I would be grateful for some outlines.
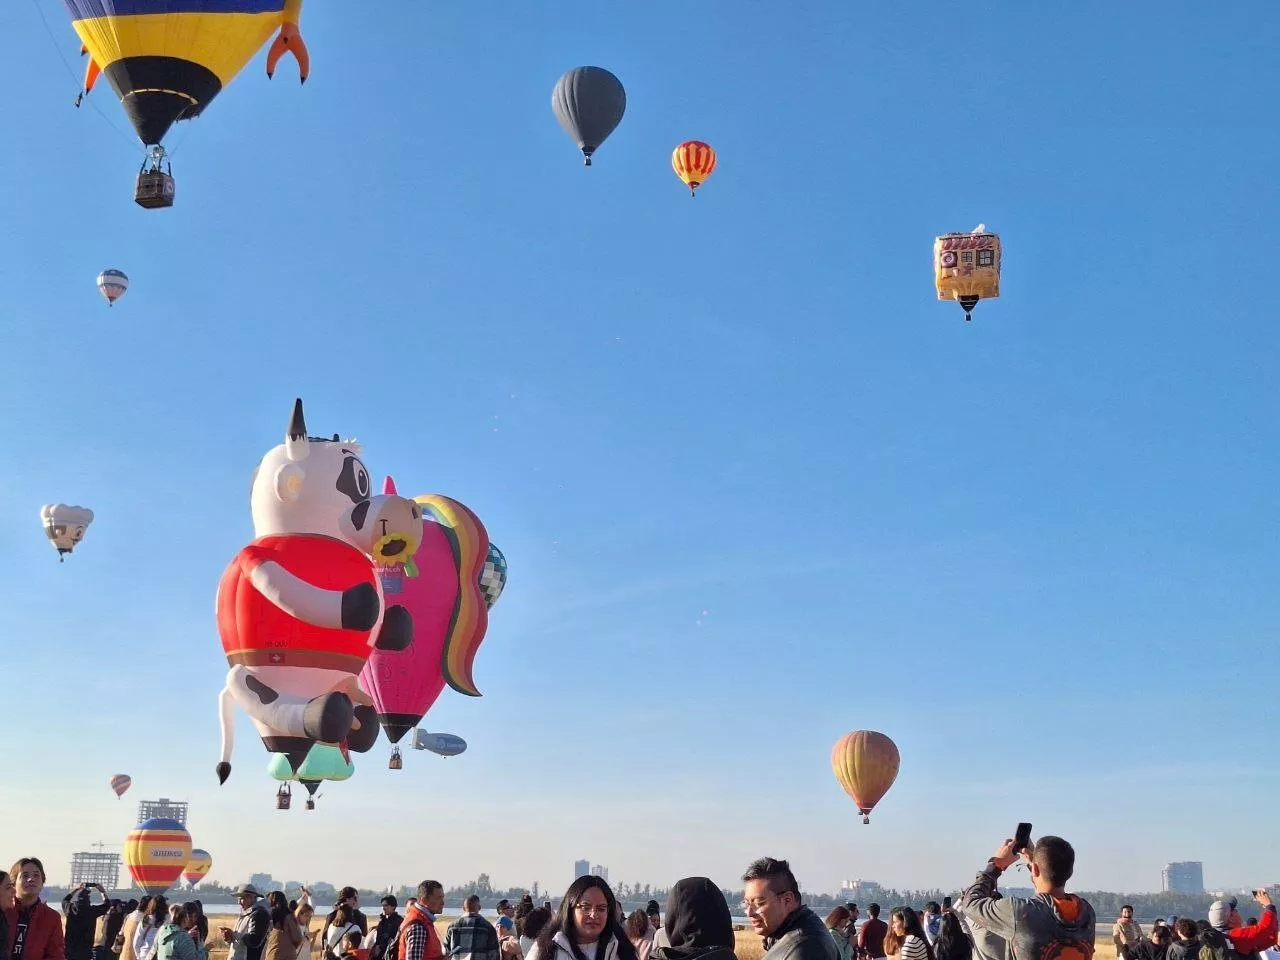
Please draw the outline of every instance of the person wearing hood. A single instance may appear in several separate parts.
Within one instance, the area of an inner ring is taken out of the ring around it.
[[[111,909],[111,903],[101,885],[80,883],[62,899],[62,912],[66,918],[64,934],[65,953],[67,960],[90,960],[93,950],[97,921]],[[91,888],[96,888],[103,899],[99,905],[91,904]]]
[[[665,919],[661,931],[666,944],[659,946],[656,940],[651,953],[652,960],[736,960],[734,952],[735,939],[730,911],[722,893],[710,879],[703,877],[690,877],[678,881],[669,892]]]
[[[40,859],[29,857],[18,860],[8,874],[15,884],[16,900],[14,906],[4,911],[11,948],[4,960],[65,960],[63,927],[60,914],[40,899],[46,880],[44,869]]]
[[[616,919],[617,902],[609,886],[600,876],[587,875],[576,879],[566,892],[556,916],[540,933],[525,960],[637,960],[636,950]]]
[[[755,932],[762,937],[765,953],[762,960],[839,960],[836,947],[822,919],[802,903],[798,885],[787,861],[766,857],[752,863],[743,876],[745,895],[742,905]]]
[[[1208,922],[1211,927],[1225,935],[1237,953],[1244,957],[1276,946],[1280,928],[1277,918],[1277,910],[1266,890],[1254,891],[1254,898],[1263,908],[1262,914],[1257,923],[1252,925],[1233,924],[1233,913],[1236,920],[1240,917],[1234,905],[1220,900],[1213,902],[1208,910]]]
[[[1074,872],[1075,853],[1070,844],[1058,836],[1044,836],[1022,853],[1029,867],[1036,896],[1028,899],[1010,896],[997,899],[995,893],[1000,875],[1018,859],[1012,838],[1002,844],[955,906],[957,912],[1005,943],[1005,955],[1012,960],[1035,960],[1071,951],[1087,958],[1094,953],[1096,922],[1095,908],[1084,898],[1066,892],[1065,885]]]

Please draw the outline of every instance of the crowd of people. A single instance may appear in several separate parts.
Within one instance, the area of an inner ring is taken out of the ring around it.
[[[436,924],[444,909],[444,885],[430,880],[420,883],[401,914],[396,896],[383,896],[375,922],[360,911],[358,890],[347,886],[318,930],[313,929],[314,907],[305,887],[296,901],[246,884],[234,891],[241,910],[233,926],[219,926],[213,938],[200,901],[170,904],[163,895],[128,901],[110,900],[101,886],[80,884],[63,898],[61,915],[41,899],[46,874],[39,859],[25,857],[0,876],[0,960],[208,960],[210,943],[222,941],[231,960],[735,960],[735,926],[723,893],[710,878],[689,876],[672,886],[664,912],[656,901],[626,914],[606,881],[596,875],[577,878],[554,910],[549,900],[536,907],[528,894],[519,902],[499,901],[494,922],[485,917],[479,897],[467,897],[461,915],[440,934]],[[742,908],[765,950],[763,960],[1090,960],[1094,954],[1097,919],[1091,903],[1065,889],[1076,867],[1073,847],[1061,838],[1047,835],[1019,850],[1012,839],[1002,844],[956,901],[929,902],[923,911],[897,906],[882,920],[880,905],[871,903],[861,924],[856,902],[836,907],[824,921],[803,902],[797,882],[786,860],[759,859],[745,871]],[[1213,902],[1205,919],[1160,918],[1146,934],[1126,905],[1112,929],[1118,960],[1279,960],[1277,910],[1264,890],[1253,892],[1262,916],[1242,919],[1236,899]],[[1026,864],[1036,895],[1026,898],[1001,895],[997,885],[1002,873],[1020,859]]]

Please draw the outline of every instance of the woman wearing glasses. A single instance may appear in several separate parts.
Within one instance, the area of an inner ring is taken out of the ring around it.
[[[575,880],[564,896],[557,915],[540,933],[526,960],[637,960],[636,951],[617,919],[617,902],[607,883],[599,876],[584,876]]]

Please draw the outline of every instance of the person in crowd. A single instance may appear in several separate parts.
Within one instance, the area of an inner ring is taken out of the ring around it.
[[[652,931],[651,938],[656,936],[657,931],[663,928],[660,905],[656,899],[650,899],[646,905],[645,912]]]
[[[866,960],[883,960],[886,956],[884,940],[888,930],[888,926],[879,916],[881,909],[879,903],[873,903],[868,906],[868,918],[858,932],[857,945],[859,955]]]
[[[344,960],[369,960],[369,951],[361,946],[364,936],[357,927],[349,930],[342,940],[340,957]]]
[[[46,880],[43,864],[38,858],[26,857],[15,862],[8,873],[15,886],[15,904],[5,911],[10,949],[4,960],[65,960],[63,925],[59,913],[40,899]]]
[[[121,932],[127,912],[125,903],[117,899],[108,900],[108,910],[98,921],[91,956],[93,960],[114,960],[114,946]]]
[[[337,960],[345,954],[345,938],[354,931],[362,937],[364,933],[349,911],[345,898],[327,917],[321,936],[321,945],[323,949],[323,960]]]
[[[91,960],[98,920],[110,910],[111,903],[102,885],[80,883],[65,895],[61,902],[62,912],[65,918],[64,931],[64,949],[67,960]],[[91,892],[95,888],[102,897],[101,903],[94,905],[91,901]]]
[[[1197,960],[1200,948],[1199,931],[1194,921],[1186,917],[1180,917],[1173,923],[1174,939],[1169,945],[1166,955],[1166,960]]]
[[[270,925],[263,955],[263,960],[295,960],[303,941],[303,933],[295,915],[289,908],[287,899],[282,891],[269,892],[266,899],[269,913]]]
[[[959,917],[951,910],[946,910],[941,917],[938,935],[933,947],[936,960],[971,960],[973,951],[972,943],[964,930]]]
[[[752,863],[742,877],[745,884],[743,907],[754,931],[762,937],[767,960],[837,960],[836,947],[822,920],[802,902],[798,884],[787,861],[766,857]]]
[[[154,940],[155,944],[154,953],[156,960],[198,960],[198,951],[196,945],[189,932],[193,921],[182,904],[175,904],[170,910],[169,915],[157,930]]]
[[[1208,925],[1225,935],[1236,952],[1243,957],[1276,946],[1280,928],[1277,919],[1277,911],[1268,893],[1263,889],[1254,892],[1254,899],[1263,907],[1262,914],[1257,923],[1249,925],[1242,923],[1235,902],[1215,901],[1208,909]]]
[[[931,900],[926,903],[923,913],[922,923],[926,938],[931,947],[935,944],[941,925],[941,906],[935,901]]]
[[[209,960],[209,949],[208,945],[209,929],[208,919],[203,910],[202,904],[198,901],[193,900],[182,904],[186,918],[190,922],[187,931],[196,948],[197,960]]]
[[[626,919],[625,926],[626,934],[636,951],[638,960],[649,960],[653,944],[651,936],[653,929],[650,923],[648,914],[642,909],[636,908]]]
[[[894,952],[904,960],[934,960],[933,949],[926,936],[920,913],[908,907],[900,906],[891,911],[889,925],[891,934],[900,947]]]
[[[1119,917],[1113,926],[1113,940],[1117,958],[1123,958],[1127,956],[1126,949],[1135,950],[1145,940],[1141,927],[1133,920],[1133,907],[1129,904],[1124,904],[1121,909]]]
[[[223,926],[219,928],[222,940],[231,946],[228,960],[261,960],[270,928],[270,915],[260,900],[260,894],[251,884],[245,884],[233,891],[241,910],[235,928],[230,928]]]
[[[313,952],[315,948],[317,932],[312,927],[312,921],[314,917],[314,906],[311,902],[307,890],[303,888],[294,912],[295,916],[303,935],[303,940],[299,947],[297,960],[312,960]]]
[[[496,929],[482,914],[482,908],[479,896],[472,894],[464,902],[464,915],[448,926],[443,943],[444,956],[458,960],[500,960],[499,938]]]
[[[370,952],[370,960],[383,960],[387,947],[399,931],[404,918],[398,911],[398,901],[394,895],[384,895],[381,900],[381,912],[374,933],[374,937]]]
[[[496,917],[494,923],[495,929],[497,930],[500,942],[515,937],[514,906],[508,899],[502,898],[496,906]]]
[[[830,932],[840,960],[853,960],[855,948],[850,936],[852,926],[849,909],[845,906],[841,905],[833,909],[826,918],[825,924]]]
[[[126,918],[121,931],[121,944],[120,960],[136,960],[133,948],[134,937],[138,928],[143,922],[150,909],[150,897],[138,901],[134,900],[129,901],[133,904],[132,909],[127,911]]]
[[[161,895],[150,899],[148,909],[134,933],[133,950],[137,960],[155,960],[156,938],[160,928],[168,919],[169,914],[167,899]]]
[[[532,909],[520,919],[518,924],[519,936],[519,944],[523,957],[528,960],[529,954],[541,931],[551,921],[551,913],[542,907]]]
[[[542,930],[525,960],[637,960],[636,952],[625,931],[616,921],[617,903],[607,883],[601,877],[588,875],[576,879],[566,892],[556,915]]]
[[[329,944],[333,943],[336,955],[340,955],[342,949],[340,945],[341,935],[331,936],[331,928],[337,919],[339,910],[343,911],[343,921],[340,928],[344,929],[354,922],[363,937],[368,933],[368,919],[359,909],[359,895],[355,887],[347,886],[340,891],[338,901],[326,919],[320,938],[321,945],[327,949]]]
[[[10,930],[7,918],[11,911],[16,910],[16,886],[14,880],[8,872],[0,870],[0,957],[9,958],[12,954],[13,945],[10,936]]]
[[[1092,905],[1084,898],[1066,892],[1065,886],[1074,872],[1075,852],[1067,840],[1047,834],[1019,854],[1027,861],[1036,895],[1028,899],[1012,896],[996,898],[996,888],[1000,875],[1018,859],[1012,839],[1000,846],[970,887],[965,891],[954,909],[1006,944],[1005,955],[1015,960],[1058,956],[1069,950],[1087,958],[1093,956],[1097,918]]]
[[[416,900],[409,903],[402,926],[396,960],[441,960],[443,953],[442,945],[435,927],[435,918],[444,907],[444,892],[442,884],[433,880],[425,880],[418,885]]]
[[[731,915],[723,895],[714,882],[705,877],[690,877],[679,880],[669,892],[662,932],[666,941],[666,946],[653,946],[651,960],[737,960],[734,953],[735,939]]]

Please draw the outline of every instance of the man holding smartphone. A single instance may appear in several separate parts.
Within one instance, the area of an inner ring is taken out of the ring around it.
[[[80,883],[62,899],[62,911],[66,918],[64,935],[66,960],[91,960],[97,922],[110,908],[110,901],[101,885],[94,883]],[[100,904],[92,905],[90,893],[95,888],[103,899]]]
[[[1003,943],[1003,958],[1010,960],[1087,960],[1093,955],[1096,926],[1095,912],[1089,901],[1065,891],[1065,885],[1074,871],[1075,850],[1064,839],[1054,836],[1045,836],[1021,849],[1019,841],[1005,840],[954,907],[958,914],[996,940]],[[1036,896],[1031,898],[1001,897],[996,889],[1000,875],[1020,857],[1028,864]],[[983,950],[975,936],[975,949],[989,957],[995,951]]]

